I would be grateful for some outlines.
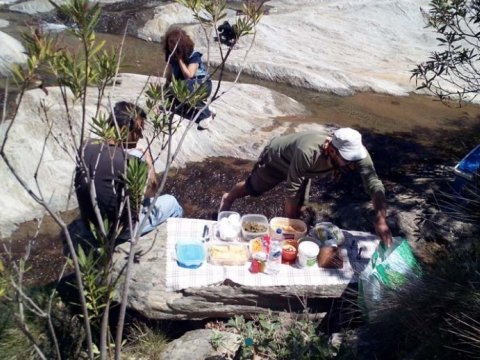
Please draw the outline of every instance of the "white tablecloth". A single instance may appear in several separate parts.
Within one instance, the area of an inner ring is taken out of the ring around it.
[[[194,287],[200,287],[219,284],[223,283],[227,279],[231,282],[246,286],[284,286],[307,285],[315,286],[328,285],[339,285],[357,281],[357,276],[367,264],[378,243],[378,238],[374,235],[369,233],[343,230],[346,241],[342,248],[343,262],[343,269],[326,269],[316,266],[305,268],[297,268],[291,265],[281,264],[279,274],[271,275],[261,273],[253,274],[249,272],[250,262],[240,266],[227,266],[215,265],[205,262],[198,269],[189,269],[178,266],[175,256],[175,245],[178,240],[185,239],[201,239],[204,227],[208,225],[212,235],[212,225],[216,222],[198,219],[176,218],[169,218],[167,224],[166,288],[170,291],[174,291]],[[220,241],[217,239],[211,239],[207,244]]]

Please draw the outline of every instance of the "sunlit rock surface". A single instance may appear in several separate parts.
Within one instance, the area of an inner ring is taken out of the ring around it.
[[[196,124],[187,131],[189,121],[184,121],[172,141],[174,151],[185,133],[182,147],[173,161],[172,167],[181,167],[188,161],[201,161],[208,156],[223,156],[255,159],[265,144],[272,136],[284,132],[289,126],[289,122],[275,123],[275,117],[303,113],[305,108],[293,99],[257,85],[223,83],[220,93],[225,93],[214,105],[217,111],[217,116],[207,131],[197,131]],[[19,113],[8,135],[8,140],[5,151],[12,165],[24,181],[37,192],[34,174],[38,171],[38,181],[45,200],[55,212],[76,207],[75,195],[69,198],[72,189],[71,185],[74,167],[74,153],[71,149],[68,122],[63,110],[62,100],[58,88],[48,88],[48,95],[39,89],[31,90],[26,93]],[[42,208],[34,202],[9,171],[4,162],[0,160],[0,181],[2,185],[0,192],[0,237],[8,236],[19,223],[41,216]],[[111,96],[112,103],[122,100],[135,102],[148,78],[142,75],[122,74],[120,78],[121,84],[116,86],[107,96]],[[47,139],[45,149],[43,149],[48,127],[39,104],[43,99],[47,105],[50,122],[54,121],[52,135]],[[88,113],[87,119],[94,115],[97,91],[91,89],[88,93],[87,109]],[[75,136],[78,140],[80,118],[80,109],[78,105],[72,113],[72,128]],[[4,139],[6,130],[10,122],[0,125],[0,142]],[[164,168],[165,155],[155,169],[161,172]],[[151,130],[147,128],[145,136],[140,145],[145,145]],[[160,147],[159,141],[154,141],[153,150],[157,151]],[[107,112],[107,103],[102,105],[103,111]],[[142,106],[145,100],[142,96],[139,101]],[[42,165],[38,167],[39,159],[42,158]]]
[[[242,39],[231,55],[227,67],[236,71],[243,67],[245,72],[264,79],[287,83],[320,91],[329,91],[344,95],[359,91],[374,91],[404,96],[415,89],[415,83],[410,80],[410,71],[419,62],[424,60],[436,44],[435,36],[426,27],[419,7],[428,7],[429,0],[389,0],[383,1],[361,0],[337,0],[315,1],[273,0],[266,3],[270,8],[258,25],[253,48],[249,47],[252,37]],[[187,9],[171,5],[159,5],[153,18],[140,32],[138,36],[158,41],[170,24],[182,24],[194,37],[197,47],[206,54],[207,43],[203,31],[195,22]],[[212,32],[208,39],[216,46],[211,46],[210,59],[214,65],[221,59]],[[228,19],[233,23],[236,14],[229,14]],[[228,49],[223,45],[224,52]]]
[[[45,13],[54,10],[53,5],[47,0],[33,0],[27,1],[18,2],[10,6],[10,10],[24,13],[32,15],[39,13]],[[123,2],[120,0],[97,0],[96,2],[108,4],[110,3]],[[66,0],[56,0],[55,3],[60,5],[66,2]],[[4,1],[7,4],[15,1]]]
[[[14,63],[23,63],[27,60],[23,53],[25,50],[22,44],[17,40],[4,32],[0,31],[0,75],[4,76],[11,73],[11,69]]]

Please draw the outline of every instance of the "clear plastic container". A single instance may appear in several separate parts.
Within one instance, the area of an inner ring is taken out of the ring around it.
[[[175,248],[177,264],[181,267],[194,269],[200,267],[206,258],[206,252],[204,244],[201,240],[187,239],[182,239],[175,244]]]
[[[244,265],[248,261],[249,257],[249,253],[247,244],[243,243],[211,243],[208,247],[208,259],[209,263],[216,265]]]
[[[217,237],[224,241],[235,241],[239,239],[241,232],[241,218],[239,212],[229,211],[223,211],[218,214],[217,223],[215,227],[215,233]]]
[[[248,241],[257,237],[261,237],[269,234],[269,226],[268,219],[264,215],[258,214],[247,214],[242,216],[241,221],[241,226],[242,238],[247,241]]]
[[[338,246],[343,245],[345,241],[345,237],[341,229],[337,226],[329,222],[321,222],[316,224],[313,228],[310,229],[309,235],[319,240],[322,244],[326,243],[328,246],[328,241],[334,241],[332,242]]]
[[[292,239],[297,240],[303,236],[307,233],[307,226],[303,220],[280,217],[275,217],[270,220],[269,226],[270,224],[270,232],[273,237],[275,231],[280,228],[285,239]]]

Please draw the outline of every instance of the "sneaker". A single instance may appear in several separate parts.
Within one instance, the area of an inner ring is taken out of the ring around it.
[[[197,128],[199,130],[204,130],[208,129],[209,126],[211,121],[212,121],[212,116],[209,117],[204,119],[199,122]]]

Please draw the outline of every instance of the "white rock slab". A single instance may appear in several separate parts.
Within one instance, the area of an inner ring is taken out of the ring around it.
[[[184,6],[176,3],[158,5],[155,9],[153,19],[147,21],[145,25],[138,30],[138,37],[145,40],[150,41],[160,42],[162,37],[170,26],[179,24],[186,25],[196,24],[197,22],[194,17],[192,12]],[[232,10],[227,9],[227,16],[234,16],[235,12]],[[185,26],[188,33],[189,31],[189,26]]]
[[[273,136],[281,133],[289,128],[289,123],[275,124],[275,117],[305,113],[305,108],[295,100],[260,86],[239,84],[232,88],[230,83],[224,83],[221,90],[226,93],[215,105],[218,114],[208,131],[199,131],[194,127],[187,133],[183,147],[173,163],[173,167],[183,167],[187,161],[200,161],[210,156],[225,156],[255,159],[266,142]],[[51,137],[46,142],[42,165],[38,168],[38,182],[44,197],[56,212],[77,207],[74,194],[69,202],[74,165],[74,152],[68,139],[69,129],[58,88],[48,88],[48,95],[39,89],[31,90],[26,93],[19,113],[9,133],[9,139],[5,151],[11,163],[17,170],[19,175],[31,187],[37,191],[34,177],[42,151],[47,128],[45,120],[41,116],[40,101],[45,101],[50,119],[54,121],[52,132],[55,136],[56,140]],[[9,236],[19,223],[41,216],[42,208],[34,202],[9,171],[4,162],[0,160],[0,237]],[[111,96],[112,102],[123,100],[135,102],[148,78],[142,75],[121,74],[121,84],[116,86]],[[90,118],[95,112],[96,90],[89,89],[87,109]],[[77,138],[79,133],[79,107],[76,105],[73,115],[72,129]],[[171,144],[178,144],[180,136],[186,131],[189,121],[184,121]],[[0,125],[0,142],[4,139],[6,130],[10,122]],[[164,170],[163,163],[158,163],[157,171]],[[153,149],[158,149],[160,145],[154,142]],[[141,96],[139,104],[146,100]],[[101,107],[106,111],[106,102]],[[68,148],[68,153],[62,149]]]
[[[33,15],[39,13],[45,13],[54,10],[54,8],[48,0],[31,0],[15,4],[9,7],[10,10],[28,14]],[[122,2],[122,0],[98,0],[96,2],[109,4],[110,3]],[[66,0],[56,0],[55,2],[58,4],[62,4],[66,2]],[[8,4],[8,0],[6,3]]]
[[[0,32],[0,44],[2,44],[0,47],[0,73],[2,76],[10,74],[13,63],[23,63],[26,61],[26,57],[24,54],[25,49],[21,43],[17,40],[11,36],[1,31]]]
[[[0,19],[0,28],[4,28],[9,26],[9,21],[2,19]]]
[[[265,79],[287,83],[320,91],[330,91],[344,96],[359,91],[373,91],[404,96],[415,89],[415,84],[410,81],[410,71],[419,62],[425,60],[429,53],[436,45],[435,35],[425,28],[420,7],[428,7],[429,0],[333,0],[315,1],[271,0],[266,5],[274,7],[261,19],[255,38],[255,44],[245,60],[245,55],[249,48],[249,40],[244,38],[233,52],[227,66],[231,70],[236,71],[243,67],[246,72]],[[153,18],[138,35],[143,37],[147,32],[151,39],[158,41],[166,28],[157,24],[183,24],[193,35],[197,47],[207,55],[207,43],[201,29],[188,19],[188,10],[161,6]],[[211,47],[210,60],[215,64],[219,63],[219,51]],[[209,40],[213,43],[213,32]],[[234,15],[228,18],[234,21]]]

